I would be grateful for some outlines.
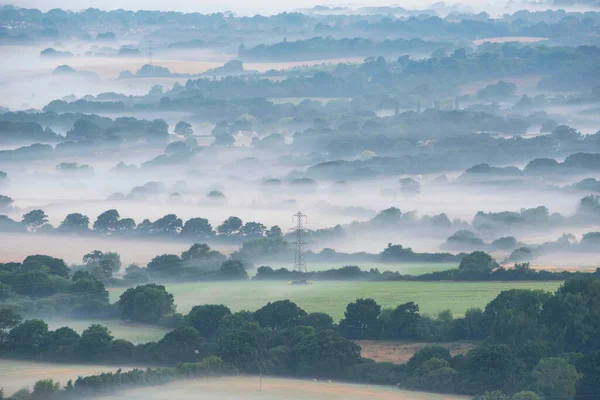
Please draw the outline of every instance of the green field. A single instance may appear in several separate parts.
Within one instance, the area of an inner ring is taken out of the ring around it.
[[[330,314],[336,321],[342,318],[347,304],[361,297],[373,298],[384,307],[393,307],[409,301],[417,302],[423,314],[435,314],[444,309],[451,309],[455,316],[461,316],[469,307],[483,307],[501,291],[509,289],[541,289],[555,292],[561,282],[517,282],[513,283],[501,282],[474,283],[458,282],[318,282],[308,285],[294,285],[281,281],[269,281],[265,282],[247,281],[245,282],[206,282],[166,284],[166,289],[174,295],[178,313],[187,313],[194,305],[209,304],[225,304],[234,311],[245,310],[256,310],[270,301],[290,299],[308,312],[324,312]],[[110,292],[111,302],[117,301],[124,289],[112,289]]]
[[[93,324],[99,324],[108,327],[114,337],[128,340],[136,344],[159,340],[170,330],[154,325],[148,325],[115,319],[111,320],[105,320],[57,319],[51,319],[45,322],[47,322],[51,331],[66,326],[70,327],[80,333]]]
[[[397,263],[384,263],[362,262],[350,262],[344,263],[336,262],[334,263],[330,262],[328,263],[324,262],[314,263],[310,262],[309,267],[310,271],[321,271],[333,269],[338,269],[346,265],[353,265],[357,266],[363,270],[367,271],[373,268],[382,272],[387,271],[397,272],[408,275],[417,275],[457,268],[458,262],[432,263],[417,262]],[[294,267],[293,263],[277,263],[271,266],[277,268],[284,267],[290,269]],[[255,270],[248,271],[251,276],[255,275]]]

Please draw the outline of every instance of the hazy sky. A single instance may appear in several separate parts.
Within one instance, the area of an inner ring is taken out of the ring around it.
[[[392,1],[378,0],[361,0],[357,1],[339,0],[288,0],[276,2],[269,0],[254,0],[250,2],[237,0],[222,0],[216,2],[201,0],[77,0],[13,0],[9,2],[16,6],[38,8],[44,10],[55,8],[63,8],[77,10],[93,7],[103,9],[117,9],[121,8],[134,10],[141,9],[176,10],[190,12],[211,12],[231,10],[240,13],[253,15],[259,13],[265,14],[300,8],[310,7],[319,4],[355,7],[363,5],[400,5],[406,8],[423,8],[438,1],[432,0],[405,0],[400,3]],[[476,0],[464,0],[459,3],[469,5],[478,10],[490,10],[490,2],[497,9],[499,4],[505,4],[505,0],[490,0],[486,1]],[[455,0],[446,0],[445,4],[455,4],[459,2]]]

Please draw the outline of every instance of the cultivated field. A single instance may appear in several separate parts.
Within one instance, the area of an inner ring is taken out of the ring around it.
[[[215,378],[176,382],[162,386],[124,391],[106,397],[98,398],[98,400],[180,400],[198,397],[207,400],[269,399],[286,400],[306,399],[317,400],[360,400],[367,399],[390,400],[437,400],[468,399],[464,396],[443,395],[399,390],[393,387],[370,385],[360,385],[321,381],[285,379],[263,377],[261,391],[258,377],[229,377],[227,378]]]
[[[503,290],[514,289],[538,289],[554,291],[560,286],[560,282],[518,282],[512,283],[500,282],[474,283],[460,282],[318,282],[307,285],[293,285],[283,281],[266,282],[249,281],[245,282],[211,282],[166,284],[166,289],[174,295],[178,312],[187,313],[194,305],[209,304],[225,304],[234,311],[245,310],[254,311],[270,301],[290,299],[308,312],[324,312],[329,314],[337,321],[342,318],[347,304],[359,298],[371,297],[384,307],[393,307],[409,301],[415,301],[423,314],[436,314],[443,309],[449,309],[457,316],[463,315],[466,310],[472,307],[483,307],[499,293]],[[111,302],[116,302],[124,289],[110,289]]]
[[[361,356],[380,362],[391,362],[397,364],[405,363],[418,351],[424,347],[434,345],[442,346],[447,348],[453,356],[466,353],[478,345],[472,342],[450,342],[434,343],[416,342],[394,341],[362,340],[354,341],[361,346]]]
[[[17,361],[0,359],[0,388],[4,388],[5,395],[11,395],[18,390],[26,387],[31,389],[36,381],[43,379],[50,378],[60,382],[62,386],[70,379],[76,380],[78,376],[85,376],[103,372],[115,371],[120,367],[116,366],[68,364]],[[130,370],[132,367],[123,367],[122,370]]]

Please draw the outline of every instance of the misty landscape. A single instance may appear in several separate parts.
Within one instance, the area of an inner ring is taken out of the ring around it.
[[[348,399],[600,400],[600,0],[507,0],[387,4],[376,2],[236,2],[49,0],[17,0],[0,6],[0,254],[0,400],[145,399]]]

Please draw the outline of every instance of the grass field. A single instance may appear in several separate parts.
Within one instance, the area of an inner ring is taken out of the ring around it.
[[[116,366],[70,364],[60,364],[36,362],[17,361],[0,359],[0,388],[4,388],[5,395],[11,395],[18,390],[27,387],[31,389],[34,383],[39,380],[49,378],[59,381],[63,386],[70,379],[76,380],[78,376],[92,375],[101,372],[106,372],[115,371],[120,367]],[[121,368],[126,371],[132,369],[130,366]]]
[[[440,310],[449,309],[457,316],[461,316],[469,307],[483,307],[501,291],[511,289],[539,289],[554,291],[559,287],[560,282],[519,282],[513,283],[499,282],[477,283],[451,282],[318,282],[308,285],[293,285],[282,281],[268,282],[246,281],[248,282],[214,282],[166,284],[166,289],[174,295],[178,312],[187,313],[194,305],[209,304],[225,304],[234,311],[245,310],[256,310],[270,301],[290,299],[308,312],[324,312],[329,314],[337,321],[342,318],[347,304],[361,297],[369,297],[374,299],[383,307],[393,307],[412,300],[418,304],[422,313],[429,314],[437,314]],[[112,289],[110,292],[111,302],[117,301],[124,289]]]
[[[107,327],[115,338],[125,339],[134,343],[134,344],[143,343],[160,340],[169,330],[155,325],[149,325],[118,320],[119,319],[109,320],[92,320],[70,319],[52,319],[47,321],[50,329],[53,330],[66,326],[70,327],[80,333],[93,324],[99,324]]]
[[[342,268],[345,265],[355,265],[359,267],[363,270],[370,270],[371,268],[375,268],[382,272],[387,270],[409,275],[418,275],[433,272],[441,271],[459,267],[457,262],[436,263],[412,262],[384,263],[362,262],[345,262],[315,263],[311,262],[309,265],[310,271],[319,271]],[[291,261],[290,263],[278,263],[273,265],[273,268],[277,268],[284,267],[292,270],[294,266]],[[249,271],[249,275],[253,276],[255,271]]]
[[[309,399],[314,400],[361,400],[366,399],[389,400],[442,400],[469,399],[465,396],[446,395],[400,390],[391,386],[361,385],[333,382],[262,377],[262,390],[260,390],[258,377],[250,377],[238,376],[235,377],[200,379],[174,382],[166,385],[123,391],[109,396],[98,398],[98,400],[160,400],[171,399],[176,400],[198,398],[209,400],[260,399],[289,400]]]

